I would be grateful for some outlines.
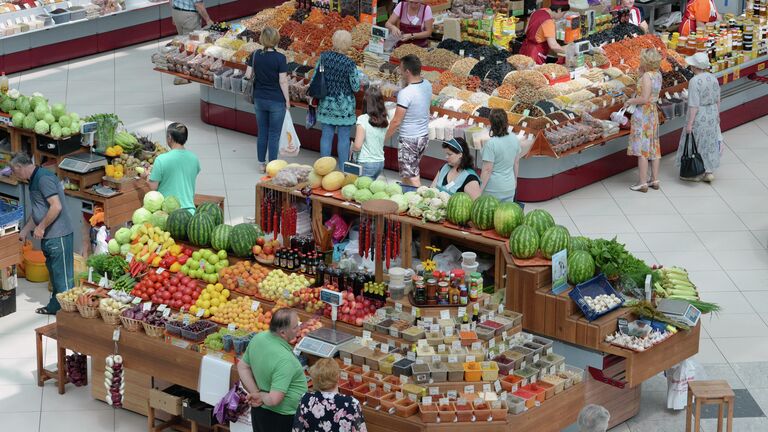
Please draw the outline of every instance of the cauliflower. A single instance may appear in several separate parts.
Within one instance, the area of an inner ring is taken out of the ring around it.
[[[429,199],[428,204],[429,208],[432,209],[436,210],[440,208],[444,205],[442,200],[436,197],[434,198]]]
[[[440,222],[444,219],[444,215],[442,211],[439,210],[429,209],[424,212],[424,217],[425,221],[430,222]]]
[[[431,188],[424,186],[420,186],[417,190],[416,192],[422,197],[427,198],[431,198],[435,196],[435,190]]]
[[[410,216],[415,217],[422,217],[423,213],[422,208],[419,206],[414,206],[409,209],[407,214]]]
[[[442,191],[440,191],[439,193],[438,191],[438,196],[445,206],[448,202],[450,198],[450,194],[446,192]]]
[[[8,95],[10,98],[15,100],[16,99],[20,96],[20,92],[16,89],[12,89],[8,91]]]
[[[408,197],[407,198],[409,207],[411,207],[416,206],[420,204],[422,200],[421,196],[417,194],[415,194]]]

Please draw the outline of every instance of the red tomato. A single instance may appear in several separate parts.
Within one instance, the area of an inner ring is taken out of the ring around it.
[[[173,293],[177,292],[178,288],[178,287],[174,285],[169,285],[171,286],[166,287],[166,290],[173,294]]]
[[[155,287],[148,287],[146,291],[148,295],[154,295],[156,292],[157,291],[153,288]]]
[[[184,276],[183,278],[182,276],[181,282],[184,284],[189,284],[189,283],[192,279],[188,276]]]
[[[191,303],[192,299],[190,295],[188,294],[184,294],[182,297],[182,301],[186,304],[187,304]]]
[[[162,296],[163,300],[169,300],[171,297],[171,293],[166,291],[165,291],[161,293],[161,298]]]
[[[148,279],[152,282],[157,282],[158,278],[156,273],[150,273],[148,277]]]
[[[172,293],[172,298],[176,300],[180,300],[181,299],[183,294],[181,292],[177,291]]]
[[[163,287],[163,285],[158,282],[155,282],[153,286],[154,286],[155,290],[161,290]]]

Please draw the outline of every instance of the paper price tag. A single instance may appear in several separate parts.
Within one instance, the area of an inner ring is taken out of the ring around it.
[[[440,319],[445,319],[443,320],[450,319],[450,311],[446,310],[441,310],[440,313]]]
[[[198,310],[196,314],[196,315],[198,318],[202,317],[205,313],[205,309],[201,309],[203,308],[199,309]]]
[[[376,312],[376,316],[381,319],[384,319],[386,315],[386,311],[382,309],[378,309]]]
[[[454,328],[452,327],[447,327],[444,332],[446,334],[444,335],[449,337],[454,335]]]
[[[495,347],[496,346],[496,342],[495,339],[491,339],[488,341],[488,345],[491,349]]]
[[[386,382],[383,386],[384,392],[387,393],[391,392],[392,387],[391,384],[387,383]]]
[[[405,375],[400,375],[399,379],[401,384],[407,384],[408,382],[408,377]]]
[[[349,377],[348,372],[344,371],[341,371],[340,374],[340,378],[343,380],[348,381],[349,379]]]
[[[375,391],[377,386],[376,385],[375,383],[369,383],[369,390],[371,391]]]
[[[132,301],[132,304],[136,305],[140,303],[141,303],[142,299],[139,297],[134,297]]]
[[[129,263],[133,260],[134,255],[133,254],[129,252],[125,257],[125,261]]]
[[[396,327],[391,327],[389,330],[389,335],[393,337],[398,337],[400,336],[399,332]]]
[[[470,324],[461,324],[460,328],[462,332],[463,331],[470,331],[471,329],[471,328]]]
[[[540,357],[540,355],[539,354],[535,354],[533,357],[533,363],[535,363],[539,361]]]
[[[115,342],[118,342],[120,337],[120,333],[121,333],[120,329],[118,326],[113,332],[112,340]]]
[[[412,351],[408,351],[410,352],[407,352],[406,357],[408,360],[415,361],[416,359],[416,353]]]
[[[454,355],[448,357],[448,362],[451,363],[458,363],[458,357]]]
[[[356,374],[353,376],[353,380],[358,383],[362,382],[362,376],[358,374]]]
[[[506,331],[503,331],[502,336],[503,341],[507,341],[509,337],[508,330],[504,330]]]
[[[165,318],[167,318],[169,317],[171,313],[171,309],[166,309],[162,312],[162,316]]]
[[[414,307],[412,308],[411,309],[411,313],[413,317],[417,317],[419,313],[419,308]]]
[[[475,356],[471,355],[467,355],[469,356],[466,356],[466,362],[475,362],[476,360]]]
[[[475,386],[473,385],[468,385],[464,387],[464,393],[470,394],[475,393]]]
[[[371,339],[371,332],[367,330],[363,330],[362,335],[363,340],[367,340]]]
[[[472,342],[471,348],[473,351],[477,351],[482,350],[482,343],[478,342],[474,342],[473,344]]]
[[[149,302],[145,302],[142,306],[143,311],[149,311],[151,309],[152,303],[148,301]]]
[[[526,361],[522,361],[521,364],[521,369],[524,369],[526,367],[527,363]]]
[[[88,281],[89,283],[93,283],[93,277],[92,279],[93,273],[93,267],[89,267],[88,274]]]
[[[430,396],[434,396],[439,395],[440,391],[439,387],[430,387],[429,390],[429,394]]]
[[[402,304],[400,303],[395,303],[395,311],[399,313],[402,312],[403,308]]]
[[[415,394],[408,394],[408,399],[409,399],[414,402],[418,402],[418,396]]]
[[[389,345],[387,344],[382,344],[380,347],[380,349],[383,353],[388,354],[390,349]]]
[[[450,402],[449,398],[445,397],[447,398],[440,398],[439,401],[439,405],[449,405],[450,403]]]
[[[757,65],[757,71],[761,71],[765,69],[766,65],[765,63],[761,63]]]
[[[370,372],[370,366],[366,365],[363,365],[362,369],[363,371],[363,373],[367,373]]]
[[[422,398],[422,404],[426,406],[432,405],[432,397],[430,396],[426,396]]]
[[[444,344],[439,344],[438,347],[438,352],[441,353],[446,351],[446,345]]]
[[[483,392],[486,393],[490,393],[491,391],[491,384],[483,384]]]
[[[536,383],[537,381],[537,379],[535,375],[533,376],[532,376],[530,380],[532,384],[533,383]]]
[[[461,348],[461,342],[459,341],[453,341],[451,345],[451,349],[454,350],[460,350]]]
[[[457,316],[460,317],[460,318],[465,316],[466,314],[466,307],[459,307],[457,310]]]
[[[546,351],[546,355],[551,355],[553,351],[553,348],[552,347],[548,347]]]
[[[458,392],[455,390],[451,390],[446,393],[449,399],[456,399],[458,396]]]
[[[498,393],[502,391],[502,387],[499,380],[496,380],[494,383],[494,388],[497,393]]]
[[[236,325],[233,323],[229,323],[227,327],[228,331],[232,332],[236,330]]]
[[[351,358],[345,358],[343,362],[345,366],[350,366],[352,365],[352,361]]]
[[[434,363],[439,363],[441,361],[441,357],[438,355],[433,355],[431,361]]]
[[[430,332],[431,332],[435,333],[440,332],[440,326],[437,324],[431,324],[430,327]]]

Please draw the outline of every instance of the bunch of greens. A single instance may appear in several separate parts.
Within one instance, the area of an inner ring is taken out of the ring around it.
[[[652,274],[653,281],[658,280],[660,276],[654,271],[642,260],[634,256],[626,250],[625,245],[617,241],[615,237],[611,240],[601,239],[594,239],[590,240],[587,250],[592,255],[596,266],[605,274],[608,279],[615,279],[621,277],[634,284],[635,287],[643,287],[645,283],[645,278],[647,274]]]
[[[98,273],[99,275],[108,274],[110,280],[116,279],[125,273],[128,268],[128,264],[122,256],[118,255],[111,255],[106,253],[104,254],[99,254],[91,255],[87,260],[88,267],[93,267],[94,273]]]

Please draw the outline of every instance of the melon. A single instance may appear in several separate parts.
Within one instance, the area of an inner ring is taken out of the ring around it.
[[[446,219],[451,223],[461,226],[466,226],[470,219],[473,200],[467,193],[461,192],[457,192],[451,196],[446,206]]]
[[[539,247],[539,236],[535,229],[527,225],[520,225],[514,229],[510,237],[509,242],[510,251],[513,256],[520,259],[526,259],[534,257]]]
[[[323,176],[318,175],[314,170],[309,173],[308,180],[309,186],[313,189],[320,188],[323,177]]]
[[[287,167],[288,163],[283,160],[273,160],[268,163],[266,167],[266,172],[268,176],[273,178],[277,175],[279,171]]]
[[[521,224],[523,219],[524,214],[522,208],[517,203],[511,202],[502,202],[495,211],[493,220],[494,230],[501,236],[505,238],[509,237],[515,228]]]
[[[196,214],[203,213],[208,214],[213,220],[215,227],[223,223],[223,216],[221,208],[218,203],[212,202],[206,202],[197,207]]]
[[[256,241],[259,236],[259,232],[254,224],[242,223],[233,227],[229,236],[229,246],[233,253],[238,257],[244,258],[251,255],[253,246],[256,244]]]
[[[523,224],[530,226],[536,230],[539,236],[542,236],[546,230],[554,226],[555,224],[554,220],[550,213],[544,210],[540,209],[536,209],[524,215]]]
[[[322,182],[321,181],[322,188],[328,191],[335,191],[340,189],[343,185],[345,177],[343,173],[339,171],[334,171],[324,176]]]
[[[208,246],[210,242],[210,237],[213,230],[216,225],[210,215],[206,213],[197,213],[191,219],[187,227],[187,237],[192,244],[196,246]]]
[[[189,223],[192,218],[192,214],[186,209],[179,209],[171,212],[166,222],[166,230],[170,233],[172,238],[177,241],[182,241],[187,239],[187,228]]]
[[[216,227],[215,227],[211,235],[210,244],[214,249],[219,250],[229,250],[229,236],[233,228],[232,226],[226,224],[222,224]]]
[[[544,257],[549,258],[556,253],[567,248],[570,240],[570,234],[566,228],[559,225],[557,225],[546,230],[540,241],[540,248]]]
[[[584,250],[588,250],[590,241],[588,238],[581,236],[574,236],[570,238],[569,248],[569,252],[571,251]]]
[[[316,160],[313,166],[314,170],[318,175],[323,176],[327,175],[333,171],[336,167],[337,162],[335,158],[328,156],[322,157]]]
[[[592,278],[595,273],[595,263],[593,258],[589,252],[582,250],[577,250],[568,255],[568,280],[571,284],[576,285],[584,282]]]
[[[487,230],[493,227],[494,219],[494,214],[500,202],[496,197],[489,195],[482,195],[473,202],[471,209],[471,220],[476,228],[482,230]]]

